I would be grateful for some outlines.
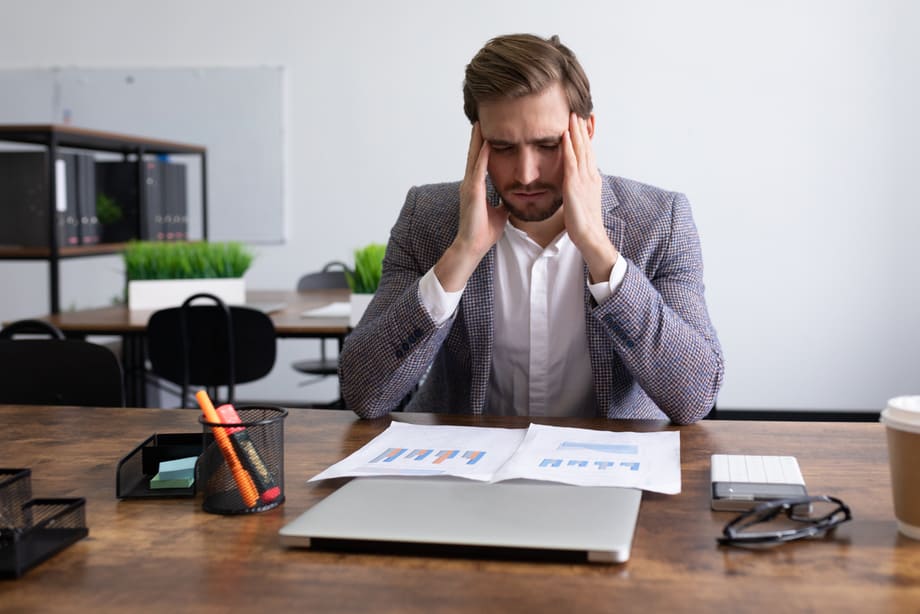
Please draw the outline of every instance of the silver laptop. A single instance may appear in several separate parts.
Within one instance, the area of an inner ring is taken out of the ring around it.
[[[541,481],[518,480],[496,483],[485,483],[450,477],[373,477],[354,479],[318,503],[279,531],[283,546],[323,549],[493,556],[510,556],[516,558],[553,558],[558,555],[602,563],[621,563],[628,560],[641,500],[641,490],[612,487],[581,487]]]

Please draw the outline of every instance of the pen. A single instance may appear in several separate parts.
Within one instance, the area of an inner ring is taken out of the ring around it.
[[[251,439],[243,426],[225,428],[241,462],[248,471],[260,493],[260,501],[264,504],[270,503],[279,497],[282,489],[276,483],[273,475],[263,461]],[[217,413],[222,423],[227,424],[241,424],[241,419],[232,405],[226,404],[217,408]]]
[[[252,478],[239,461],[225,428],[212,426],[214,436],[235,481],[243,500],[244,505],[248,508],[254,507],[259,500],[258,492]],[[221,420],[205,390],[200,390],[195,396],[208,422],[215,424],[220,424]]]

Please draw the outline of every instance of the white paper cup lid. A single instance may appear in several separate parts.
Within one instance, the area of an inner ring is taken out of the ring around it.
[[[916,396],[901,396],[893,398],[889,400],[886,408],[880,413],[880,421],[887,426],[897,429],[920,433],[920,395]]]

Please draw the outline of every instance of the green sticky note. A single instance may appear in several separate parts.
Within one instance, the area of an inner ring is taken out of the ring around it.
[[[194,468],[197,457],[189,457],[185,458],[161,462],[159,466],[159,473],[150,480],[150,489],[183,488],[189,488],[194,482]]]

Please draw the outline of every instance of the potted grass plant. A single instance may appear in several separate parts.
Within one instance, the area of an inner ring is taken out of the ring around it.
[[[353,327],[357,325],[378,288],[382,272],[382,265],[386,248],[384,244],[372,243],[354,251],[355,265],[353,271],[346,271],[346,278],[352,293],[350,300],[351,307],[350,324]]]
[[[241,304],[245,302],[245,283],[243,275],[251,264],[254,256],[250,250],[238,242],[169,242],[135,241],[128,244],[123,254],[125,264],[129,310],[152,310],[180,305],[185,299],[194,294],[204,292],[216,295],[227,304]]]

